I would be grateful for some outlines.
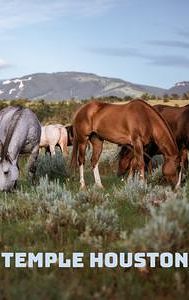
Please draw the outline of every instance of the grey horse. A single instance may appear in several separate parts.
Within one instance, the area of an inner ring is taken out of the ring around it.
[[[26,108],[19,107],[14,107],[10,106],[10,107],[5,108],[0,111],[0,191],[9,191],[14,187],[17,180],[19,176],[18,159],[20,154],[30,153],[28,165],[29,176],[33,176],[35,174],[36,166],[36,162],[39,152],[39,147],[41,132],[41,126],[37,117],[30,109]]]

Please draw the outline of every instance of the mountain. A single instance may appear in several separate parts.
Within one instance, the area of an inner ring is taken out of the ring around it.
[[[188,93],[189,91],[189,81],[184,81],[176,83],[173,87],[169,89],[169,94],[174,94],[183,95],[184,93]]]
[[[63,100],[72,98],[79,99],[86,99],[92,97],[115,96],[122,98],[126,96],[139,97],[145,93],[154,94],[157,96],[161,96],[166,93],[169,93],[169,90],[145,85],[136,84],[126,81],[120,79],[104,77],[89,73],[73,72],[58,72],[56,73],[38,73],[16,78],[0,81],[0,99],[8,99],[27,98],[33,100],[39,99],[52,100]],[[180,86],[176,86],[171,89],[171,93],[177,93],[175,89],[180,91]]]

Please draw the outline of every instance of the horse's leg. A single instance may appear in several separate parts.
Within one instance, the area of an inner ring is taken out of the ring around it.
[[[62,154],[64,153],[64,145],[62,141],[60,142],[59,143],[59,144]]]
[[[145,163],[146,169],[149,174],[152,175],[153,169],[152,162],[150,159],[150,161]]]
[[[48,145],[46,148],[45,146],[45,154],[50,153],[50,149]]]
[[[60,146],[62,153],[62,155],[65,151],[65,155],[68,156],[69,152],[68,154],[68,146],[67,148],[68,140],[67,133],[66,131],[66,135],[63,133],[65,132],[61,133],[60,138],[58,142],[59,147]]]
[[[80,187],[81,189],[85,188],[84,171],[85,155],[87,144],[88,140],[86,139],[87,140],[83,140],[83,142],[78,144],[78,159],[79,165],[80,181]]]
[[[35,175],[37,164],[37,160],[39,153],[39,145],[36,145],[33,149],[30,155],[28,162],[28,171],[29,177],[31,177],[33,179]]]
[[[144,157],[145,171],[148,172],[151,176],[153,171],[153,166],[151,158],[150,160],[145,154]]]
[[[185,172],[188,168],[188,158],[187,149],[185,148],[183,148],[181,152],[181,163],[184,168]]]
[[[51,145],[49,146],[51,155],[52,156],[56,155],[55,154],[55,145]]]
[[[92,137],[91,142],[93,148],[92,152],[91,163],[93,170],[94,175],[95,183],[98,187],[103,188],[103,185],[102,185],[100,176],[98,166],[98,162],[102,151],[103,145],[103,141],[97,138],[93,138]]]
[[[137,163],[138,168],[140,171],[140,176],[144,181],[145,177],[145,171],[144,156],[143,145],[141,140],[138,136],[134,141],[133,143],[135,159]]]
[[[65,151],[66,156],[70,155],[69,154],[68,148],[67,143],[68,145],[67,138],[66,136],[63,140],[63,147]]]
[[[69,151],[68,151],[68,134],[66,134],[66,136],[64,137],[64,139],[63,139],[64,148],[66,153],[66,156],[68,156],[69,155]],[[67,132],[66,132],[67,133]]]
[[[65,141],[61,141],[60,143],[59,141],[59,145],[63,154],[65,151],[65,155],[68,156],[69,153],[68,152],[67,142],[65,145]]]
[[[69,154],[67,143],[67,141],[65,144],[65,141],[63,147],[65,151],[65,155],[68,156]]]
[[[129,171],[128,175],[127,180],[131,178],[132,179],[137,171],[139,170],[138,161],[137,161],[135,156],[134,156],[131,161],[130,164]]]
[[[134,163],[135,158],[132,158],[129,166],[129,170],[127,179],[133,178],[135,171],[136,171],[134,167],[135,165],[135,161]]]

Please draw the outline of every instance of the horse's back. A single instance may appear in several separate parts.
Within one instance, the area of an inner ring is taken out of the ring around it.
[[[4,108],[4,109],[0,111],[0,136],[5,135],[13,119],[13,115],[18,112],[19,116],[18,117],[18,121],[15,129],[14,132],[19,131],[21,136],[22,135],[26,132],[29,136],[31,132],[35,132],[36,135],[40,138],[41,131],[41,127],[38,119],[36,115],[29,109],[28,108],[14,107],[10,107]]]
[[[90,122],[91,118],[103,108],[109,104],[101,102],[96,101],[92,101],[92,102],[86,104],[81,107],[77,110],[73,119],[73,124],[79,124],[81,122]]]
[[[149,105],[143,101],[138,99],[125,104],[112,104],[95,101],[89,103],[81,107],[76,113],[74,119],[73,124],[76,129],[82,130],[87,132],[94,129],[94,131],[100,126],[108,126],[108,124],[126,124],[133,128],[135,121],[140,122],[142,127],[149,126],[149,122],[152,122],[154,118],[159,121],[161,118],[155,109],[154,109]]]
[[[42,131],[40,144],[41,146],[56,145],[60,137],[60,132],[59,128],[53,125],[47,125],[42,127]]]

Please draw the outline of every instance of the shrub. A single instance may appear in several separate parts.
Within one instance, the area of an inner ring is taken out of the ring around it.
[[[145,196],[151,189],[151,185],[147,185],[147,183],[141,180],[140,180],[139,176],[136,175],[134,178],[128,178],[126,182],[120,187],[119,188],[115,187],[113,193],[115,198],[122,201],[129,202],[133,205],[138,207],[145,206],[144,199],[145,201]]]
[[[83,235],[85,232],[90,231],[90,238],[93,237],[101,236],[101,239],[114,235],[118,230],[118,217],[115,210],[111,207],[111,203],[109,200],[109,195],[105,194],[100,191],[97,191],[93,188],[87,191],[83,191],[73,194],[66,188],[65,184],[61,184],[59,180],[50,181],[47,176],[43,178],[40,178],[39,183],[36,187],[33,187],[31,193],[25,193],[21,190],[19,193],[20,197],[25,199],[29,202],[35,203],[36,211],[44,222],[47,232],[59,234],[61,226],[66,230],[72,229],[73,230],[77,230],[78,235]]]
[[[43,154],[39,155],[37,166],[36,175],[37,178],[48,176],[49,179],[56,179],[58,178],[64,181],[68,176],[69,175],[67,165],[63,156],[61,152],[60,151],[56,151],[56,155],[52,156],[51,156],[48,154]]]
[[[130,237],[129,236],[128,246],[136,250],[145,251],[177,251],[186,249],[187,250],[189,246],[188,229],[189,231],[189,201],[187,197],[185,189],[184,188],[183,193],[175,193],[170,190],[165,193],[166,197],[166,201],[158,208],[152,207],[150,208],[151,218],[149,222],[142,228],[134,230]]]

